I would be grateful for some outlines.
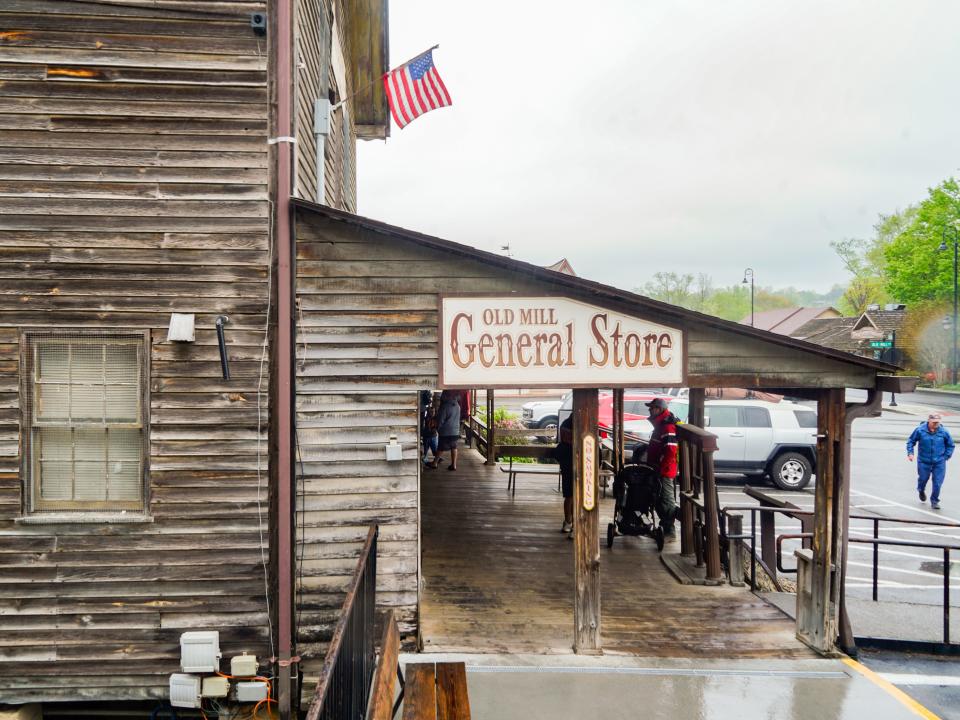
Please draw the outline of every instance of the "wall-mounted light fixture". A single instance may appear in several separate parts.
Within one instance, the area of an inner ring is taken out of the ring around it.
[[[229,321],[228,316],[221,315],[216,318],[216,327],[220,356],[222,374],[223,380],[230,380],[230,374],[224,334],[224,327]]]

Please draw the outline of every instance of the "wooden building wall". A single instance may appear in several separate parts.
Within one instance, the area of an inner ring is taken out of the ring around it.
[[[371,231],[300,208],[297,223],[297,295],[302,314],[298,329],[297,421],[306,478],[301,499],[305,529],[302,547],[302,639],[317,646],[300,648],[303,656],[319,651],[329,632],[333,609],[339,606],[369,522],[381,525],[381,553],[378,582],[378,604],[396,607],[405,633],[416,631],[419,520],[417,390],[438,387],[438,310],[440,293],[490,293],[563,294],[594,304],[604,303],[591,293],[576,294],[560,284],[535,280],[524,269],[509,270],[444,250],[434,250],[396,236]],[[682,327],[687,331],[692,386],[741,386],[819,387],[831,383],[867,386],[873,383],[873,373],[832,360],[674,317],[649,315],[651,320]],[[404,447],[402,463],[385,462],[383,445],[395,434]],[[308,670],[317,666],[315,657],[305,665]],[[629,313],[625,305],[610,306]]]
[[[317,98],[328,97],[334,103],[349,95],[351,86],[347,24],[350,20],[343,2],[332,0],[299,0],[296,9],[295,43],[298,61],[295,86],[296,152],[296,174],[295,193],[298,197],[352,212],[356,212],[356,132],[348,103],[331,113],[328,134],[324,149],[324,192],[321,198],[317,192],[317,144],[314,132],[314,103]]]
[[[0,419],[0,701],[166,697],[167,675],[179,668],[179,633],[189,629],[219,629],[225,655],[243,650],[270,656],[259,531],[267,532],[267,450],[265,440],[267,397],[257,411],[260,370],[266,392],[269,367],[260,364],[266,323],[269,262],[267,42],[250,29],[250,12],[265,10],[265,0],[106,1],[3,0],[0,9]],[[19,329],[25,327],[134,329],[149,331],[151,340],[149,490],[150,523],[24,524],[19,451]],[[176,345],[165,342],[170,311],[197,313],[197,343]],[[221,380],[213,321],[218,313],[230,316],[227,335],[233,380]]]

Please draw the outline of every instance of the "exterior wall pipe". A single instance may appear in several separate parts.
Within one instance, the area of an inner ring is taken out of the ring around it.
[[[294,339],[293,332],[294,304],[291,205],[293,156],[292,91],[293,68],[292,47],[293,27],[292,0],[276,0],[275,39],[276,123],[275,127],[276,169],[275,242],[277,249],[277,344],[276,352],[277,466],[277,543],[276,547],[278,676],[277,687],[278,710],[283,720],[293,717],[295,703],[292,680],[294,673],[292,653],[293,643],[293,463],[293,395]]]
[[[845,587],[849,539],[850,494],[851,478],[852,426],[854,419],[876,415],[880,413],[883,393],[876,389],[870,389],[868,393],[867,403],[847,404],[844,419],[844,440],[842,445],[843,499],[842,505],[843,519],[841,530],[842,536],[840,547],[841,555],[839,559],[838,642],[841,650],[856,658],[857,650],[851,624],[847,612],[845,598]]]

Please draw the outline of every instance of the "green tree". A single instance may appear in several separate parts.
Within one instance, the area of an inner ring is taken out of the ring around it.
[[[949,178],[936,187],[929,189],[927,198],[918,205],[909,222],[884,248],[886,287],[889,293],[901,301],[910,304],[923,302],[953,300],[953,244],[956,232],[960,231],[960,188],[955,178]],[[945,239],[949,249],[945,252],[938,249]]]
[[[887,274],[886,248],[913,223],[918,208],[911,206],[904,210],[881,216],[874,226],[874,235],[871,239],[850,238],[830,243],[852,277],[839,300],[839,309],[849,315],[860,315],[870,303],[883,304],[894,299],[887,287]]]
[[[683,307],[689,307],[693,295],[694,277],[691,273],[657,272],[650,281],[646,282],[640,289],[640,293],[654,299]]]

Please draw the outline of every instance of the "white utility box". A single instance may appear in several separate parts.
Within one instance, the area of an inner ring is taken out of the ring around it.
[[[202,684],[201,695],[205,698],[222,698],[227,697],[229,690],[229,681],[226,677],[218,676],[213,676],[203,677]]]
[[[168,329],[168,342],[184,342],[191,343],[195,341],[195,314],[172,313]]]
[[[219,633],[215,631],[192,631],[183,633],[180,638],[181,650],[181,669],[186,673],[196,673],[215,672],[219,671],[219,662],[221,655],[219,644]]]
[[[175,673],[170,676],[169,683],[170,704],[174,707],[189,708],[201,708],[201,678],[197,676],[186,674]]]
[[[236,683],[236,697],[238,702],[258,702],[267,699],[267,686],[265,682],[257,681],[245,681]]]
[[[235,656],[230,660],[231,668],[230,674],[236,677],[251,677],[257,675],[258,665],[257,659],[255,655],[248,655],[245,653],[239,656]]]
[[[385,445],[386,455],[386,461],[402,461],[402,446],[398,443],[396,435],[392,435],[390,438],[390,442]]]

